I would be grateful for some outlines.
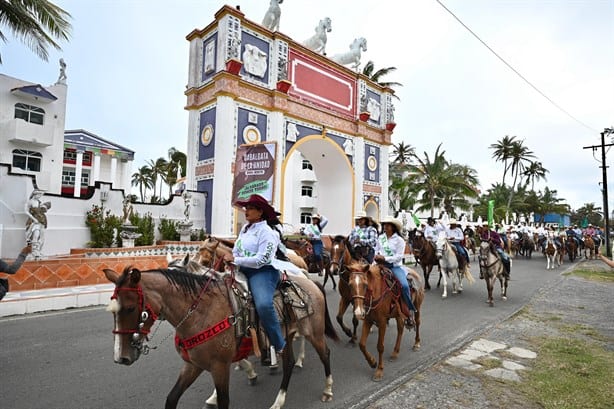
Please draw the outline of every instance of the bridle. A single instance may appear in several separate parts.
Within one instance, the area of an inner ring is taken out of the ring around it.
[[[136,287],[116,287],[112,296],[111,297],[112,300],[117,300],[120,292],[136,292],[138,296],[138,302],[137,304],[139,320],[137,324],[136,328],[126,329],[115,329],[111,332],[114,334],[127,334],[132,335],[131,343],[131,347],[135,348],[140,353],[147,354],[149,349],[143,346],[144,340],[148,340],[147,336],[150,332],[151,328],[158,317],[149,303],[145,304],[144,295],[141,286],[139,285]]]
[[[203,250],[209,253],[211,257],[211,261],[207,267],[211,268],[216,271],[222,271],[220,270],[224,261],[224,258],[217,255],[217,251],[214,249],[209,248],[209,247],[205,245],[199,250]]]

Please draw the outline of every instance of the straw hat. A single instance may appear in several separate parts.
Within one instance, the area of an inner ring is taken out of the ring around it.
[[[315,219],[322,220],[322,218],[320,214],[318,213],[316,214],[312,214],[311,216],[312,220]]]
[[[391,224],[395,226],[398,233],[402,232],[403,227],[401,221],[391,216],[386,216],[379,222],[383,225],[387,223],[387,224]]]
[[[368,216],[365,211],[360,211],[356,212],[354,219],[357,220],[363,218],[367,218],[368,220],[369,216]]]
[[[451,218],[449,221],[449,225],[457,225],[458,223],[456,219],[455,218]]]
[[[276,213],[275,209],[271,206],[265,198],[256,194],[254,194],[249,197],[247,201],[238,201],[233,205],[245,208],[248,206],[252,206],[262,211],[262,219],[267,220],[271,219],[276,217]]]

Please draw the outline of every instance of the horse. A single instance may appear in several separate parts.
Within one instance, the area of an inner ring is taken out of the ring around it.
[[[283,4],[283,0],[270,0],[270,5],[262,21],[262,25],[271,31],[275,31],[279,30],[279,27],[281,11],[279,4]]]
[[[230,400],[229,391],[230,367],[232,362],[245,357],[247,348],[251,347],[247,330],[249,307],[237,298],[235,291],[240,292],[232,274],[223,280],[211,274],[197,275],[178,270],[160,269],[142,271],[128,266],[121,274],[109,269],[104,269],[105,277],[116,286],[108,309],[114,314],[114,362],[130,366],[149,350],[145,342],[150,330],[160,313],[176,329],[176,350],[185,362],[174,386],[166,398],[166,409],[175,409],[181,396],[204,370],[210,371],[215,386],[219,408],[228,409]],[[303,277],[293,277],[293,285],[298,285],[311,301],[312,314],[298,319],[294,310],[288,304],[284,304],[282,331],[288,341],[299,331],[309,340],[316,350],[325,369],[325,385],[321,401],[331,401],[333,396],[332,387],[333,380],[330,365],[330,352],[324,336],[339,340],[329,316],[325,297],[322,287]],[[291,342],[287,342],[283,354],[283,378],[276,398],[271,408],[278,409],[283,407],[294,363],[294,357]],[[252,336],[253,349],[249,352],[258,351],[257,343]]]
[[[570,236],[568,236],[565,243],[566,243],[566,249],[568,256],[570,262],[574,262],[577,256],[578,256],[577,243],[574,237]]]
[[[411,244],[416,262],[420,264],[423,271],[425,286],[426,291],[431,289],[429,281],[430,274],[434,265],[439,267],[439,261],[437,258],[435,248],[432,242],[428,240],[419,232],[417,232],[412,243]],[[441,280],[441,271],[438,283],[438,287]]]
[[[557,267],[561,265],[560,260],[558,256],[558,249],[553,240],[553,239],[548,236],[547,235],[545,243],[545,248],[544,252],[547,261],[546,266],[546,270],[555,268],[554,264],[557,263]]]
[[[465,243],[464,245],[466,249],[471,251],[471,253],[473,257],[474,262],[477,256],[477,251],[476,240],[468,235],[464,235],[464,239]]]
[[[525,257],[530,259],[535,248],[535,243],[532,237],[527,233],[523,233],[520,245],[519,253]]]
[[[350,51],[340,54],[333,55],[331,58],[334,61],[342,65],[353,64],[351,68],[358,69],[359,65],[360,65],[361,51],[367,51],[367,42],[365,38],[360,37],[355,39],[350,46]]]
[[[339,277],[339,288],[340,298],[338,312],[336,317],[337,321],[346,335],[350,338],[350,343],[353,344],[357,341],[357,335],[358,319],[354,316],[352,317],[353,331],[344,324],[343,317],[348,307],[352,302],[352,298],[349,283],[349,267],[354,261],[349,250],[349,244],[346,237],[338,235],[333,238],[331,250],[331,261],[330,268],[331,276],[336,272]]]
[[[404,328],[405,317],[401,310],[402,297],[400,293],[401,287],[391,272],[385,273],[383,268],[377,264],[352,263],[349,267],[349,282],[354,305],[354,316],[358,319],[364,321],[359,345],[360,349],[371,368],[377,368],[372,378],[375,382],[383,379],[383,362],[384,342],[388,320],[393,317],[396,321],[397,333],[395,345],[390,359],[395,361],[398,357]],[[416,332],[413,349],[417,351],[420,347],[421,304],[424,298],[424,283],[415,270],[409,269],[408,278],[412,284],[412,302],[416,308],[415,317],[415,328]],[[366,346],[367,339],[374,324],[378,327],[378,339],[377,344],[378,360],[367,351]]]
[[[592,237],[593,236],[586,234],[588,235],[584,235],[584,253],[585,259],[594,259],[595,257],[595,243]]]
[[[443,289],[442,298],[447,298],[447,278],[452,278],[452,294],[461,293],[463,290],[462,281],[464,276],[466,276],[469,283],[473,282],[473,279],[470,273],[468,273],[468,269],[460,270],[456,251],[453,250],[452,246],[448,241],[444,233],[440,234],[436,243],[436,255],[439,261],[439,265],[441,269],[441,276],[443,280]]]
[[[501,296],[503,300],[507,300],[507,294],[508,280],[505,276],[505,268],[493,245],[487,241],[482,241],[480,245],[479,254],[479,260],[480,270],[482,273],[487,286],[488,297],[486,302],[492,307],[494,306],[493,291],[495,280],[499,279],[501,286]]]
[[[323,55],[326,55],[325,49],[327,41],[327,32],[332,32],[332,23],[330,18],[327,17],[321,20],[320,20],[318,25],[315,29],[316,33],[311,37],[303,42],[303,45],[308,48]]]

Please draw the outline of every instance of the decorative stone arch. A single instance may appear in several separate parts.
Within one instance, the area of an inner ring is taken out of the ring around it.
[[[293,207],[292,198],[293,193],[285,188],[291,183],[287,183],[286,179],[291,171],[287,166],[292,162],[294,155],[299,153],[312,163],[314,172],[318,180],[318,191],[320,195],[317,201],[317,211],[330,219],[326,231],[337,233],[351,230],[353,219],[353,214],[348,214],[347,209],[354,209],[355,195],[355,184],[354,169],[343,148],[332,139],[324,134],[313,134],[301,138],[289,149],[281,166],[281,193],[280,198],[282,217],[292,216]]]
[[[372,198],[368,199],[364,205],[364,210],[368,216],[379,223],[380,205]]]

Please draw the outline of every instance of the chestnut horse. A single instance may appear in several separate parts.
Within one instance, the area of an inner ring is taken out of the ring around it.
[[[352,263],[349,267],[349,282],[354,305],[354,316],[360,320],[364,320],[359,346],[370,367],[376,369],[372,379],[379,382],[383,377],[383,362],[384,342],[388,320],[393,317],[396,321],[397,333],[396,342],[390,360],[398,359],[404,326],[405,317],[401,311],[402,300],[400,290],[400,285],[392,273],[376,264],[369,265],[358,263]],[[416,270],[408,269],[408,279],[411,283],[411,294],[413,303],[416,308],[415,317],[415,326],[416,334],[413,349],[416,350],[420,348],[420,341],[421,305],[424,298],[424,283]],[[367,351],[366,344],[369,335],[374,324],[378,327],[378,339],[377,344],[378,360]]]
[[[103,269],[107,279],[115,284],[115,289],[108,309],[114,313],[114,362],[129,366],[137,361],[141,354],[146,354],[149,349],[145,343],[148,333],[160,314],[176,329],[176,350],[184,361],[184,365],[174,386],[166,398],[165,409],[175,409],[181,396],[204,370],[209,371],[215,384],[218,408],[226,409],[230,406],[229,383],[231,362],[245,357],[246,351],[252,343],[257,347],[257,342],[243,342],[249,339],[246,323],[249,319],[249,307],[238,299],[231,300],[241,290],[234,291],[237,285],[232,274],[223,279],[214,274],[197,275],[178,270],[159,269],[144,271],[128,267],[120,274],[110,269]],[[304,277],[298,276],[291,280],[308,294],[314,313],[298,320],[288,304],[284,304],[282,331],[288,341],[299,331],[310,341],[316,350],[325,369],[325,385],[321,401],[332,401],[332,386],[333,380],[330,368],[330,351],[324,338],[338,339],[329,316],[323,289]],[[276,399],[271,408],[278,409],[283,407],[294,363],[294,357],[291,342],[287,342],[283,355],[283,378]],[[233,304],[239,307],[236,311]]]
[[[416,260],[421,266],[424,274],[425,289],[430,291],[431,287],[429,283],[429,279],[433,266],[439,266],[439,261],[436,254],[436,249],[432,242],[426,239],[421,232],[417,232],[411,244]],[[441,274],[437,285],[439,286],[441,279]]]
[[[585,259],[594,259],[595,257],[595,243],[591,235],[584,235],[584,253]]]
[[[352,317],[353,331],[344,324],[343,317],[348,307],[352,302],[352,297],[349,284],[349,265],[354,262],[349,250],[350,245],[345,236],[338,235],[333,238],[331,250],[331,262],[330,269],[331,275],[337,273],[339,276],[339,288],[340,298],[338,312],[336,317],[337,321],[347,336],[350,337],[350,343],[353,344],[357,341],[357,333],[358,319],[354,316]]]
[[[577,243],[573,236],[568,236],[566,241],[566,245],[565,245],[568,256],[570,262],[574,262],[578,254]]]

